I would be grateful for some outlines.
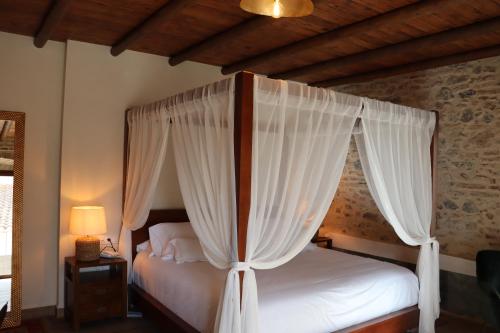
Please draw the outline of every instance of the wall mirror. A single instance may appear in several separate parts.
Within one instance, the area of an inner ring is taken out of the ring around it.
[[[20,112],[0,111],[0,310],[6,305],[6,313],[0,312],[1,328],[21,325],[21,237],[23,206],[23,173],[24,151],[24,130],[25,114]]]

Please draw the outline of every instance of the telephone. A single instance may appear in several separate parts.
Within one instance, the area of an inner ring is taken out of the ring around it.
[[[110,238],[106,238],[109,243],[109,245],[106,245],[101,252],[100,255],[101,258],[119,258],[120,256],[120,254],[119,254],[114,247]]]
[[[120,254],[114,250],[112,249],[106,249],[101,252],[100,257],[105,258],[119,258],[120,256]]]

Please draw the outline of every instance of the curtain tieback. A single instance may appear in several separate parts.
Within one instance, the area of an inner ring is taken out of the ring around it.
[[[231,269],[237,271],[249,271],[251,268],[251,264],[247,262],[231,262]]]
[[[429,238],[428,238],[426,242],[423,244],[430,244],[434,246],[439,246],[439,243],[435,237],[431,237]]]

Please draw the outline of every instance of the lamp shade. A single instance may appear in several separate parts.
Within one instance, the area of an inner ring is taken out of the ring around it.
[[[245,11],[261,15],[272,16],[276,18],[281,17],[300,17],[312,14],[315,6],[311,0],[240,0],[240,7]]]
[[[105,212],[104,207],[100,206],[78,206],[76,207],[72,207],[71,211],[70,222],[70,233],[77,235],[94,235],[105,234],[107,230],[106,225]]]

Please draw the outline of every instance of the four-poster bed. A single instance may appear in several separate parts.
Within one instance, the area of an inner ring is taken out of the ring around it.
[[[420,154],[434,130],[434,118],[419,110],[408,109],[409,116],[402,114],[401,107],[393,106],[385,120],[379,121],[379,109],[389,106],[325,90],[264,79],[258,80],[251,73],[239,73],[233,81],[229,79],[155,104],[153,108],[142,108],[133,115],[139,123],[142,114],[149,112],[155,117],[149,124],[160,124],[165,128],[143,127],[153,132],[136,136],[140,147],[145,137],[152,136],[155,144],[147,146],[147,153],[126,147],[125,160],[137,164],[132,173],[128,164],[126,171],[135,180],[125,179],[124,226],[121,239],[126,240],[129,229],[128,255],[135,259],[137,245],[149,238],[148,227],[161,222],[188,222],[187,215],[183,210],[150,211],[148,206],[138,203],[139,198],[151,197],[164,153],[168,131],[167,123],[172,122],[175,154],[182,192],[194,229],[211,264],[219,268],[230,268],[219,313],[215,331],[228,332],[244,331],[257,332],[257,286],[252,268],[267,269],[281,265],[294,257],[301,251],[321,222],[335,192],[344,162],[354,123],[364,108],[363,123],[375,136],[364,133],[355,135],[357,143],[365,153],[362,162],[370,189],[382,211],[405,242],[425,248],[424,259],[429,267],[419,273],[428,290],[420,295],[420,304],[431,304],[428,291],[435,287],[435,262],[428,261],[436,258],[437,244],[429,235],[433,203],[423,207],[424,222],[419,222],[420,211],[413,199],[401,192],[406,201],[411,201],[410,214],[406,213],[407,206],[390,196],[390,192],[401,191],[400,185],[387,182],[382,155],[395,153],[378,150],[388,143],[381,141],[380,133],[391,132],[391,139],[409,145],[408,157],[411,162],[421,160],[424,170],[429,163],[429,169],[421,172],[408,164],[387,166],[388,170],[409,179],[422,197],[430,193],[430,158]],[[412,303],[388,315],[371,318],[364,324],[342,328],[354,332],[402,332],[417,326],[418,309]],[[141,305],[179,331],[190,332],[198,331],[134,282],[132,286]],[[425,308],[425,332],[432,332],[436,309],[432,314]],[[227,159],[228,169],[218,170],[221,164],[207,156],[213,152],[220,153],[220,159]],[[200,192],[199,184],[194,183],[201,174],[211,179],[204,185],[209,194]],[[149,188],[138,184],[141,177],[136,170],[146,170]],[[161,157],[147,163],[140,160],[142,154],[156,154]],[[216,245],[217,234],[209,236],[215,229],[222,233],[225,246]],[[277,219],[291,222],[280,232],[276,231]],[[196,98],[212,98],[208,111]],[[416,119],[423,130],[415,130],[407,122]],[[276,237],[278,245],[286,239],[292,245],[268,246]],[[393,126],[405,126],[412,133],[406,134]],[[416,227],[405,225],[407,220],[424,225]],[[220,91],[229,92],[227,100],[219,96]],[[170,120],[165,119],[165,109],[172,113]],[[240,323],[240,296],[243,305]],[[256,233],[262,235],[247,243]],[[135,129],[126,127],[126,135]],[[412,161],[413,145],[417,149]],[[240,284],[245,285],[240,295]],[[265,248],[259,245],[264,239]],[[212,230],[210,224],[219,226]]]
[[[163,328],[171,332],[194,333],[199,331],[179,316],[173,311],[157,300],[155,296],[149,293],[136,283],[134,281],[131,285],[132,294],[130,297],[132,303],[142,311],[145,316],[154,320]],[[335,331],[337,333],[369,333],[378,332],[389,333],[404,332],[418,326],[418,321],[419,311],[417,306],[411,306],[406,308],[375,318],[363,323]],[[136,247],[149,239],[148,228],[156,224],[168,221],[171,223],[188,221],[187,212],[182,209],[164,209],[160,210],[151,210],[146,224],[141,228],[132,232],[132,239],[133,259],[135,259],[137,254]]]

